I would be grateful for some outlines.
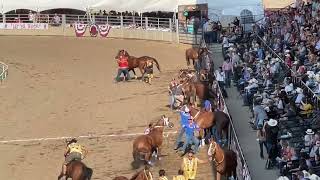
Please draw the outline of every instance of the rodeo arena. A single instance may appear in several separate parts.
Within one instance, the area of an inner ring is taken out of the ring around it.
[[[54,179],[63,180],[213,180],[229,179],[248,180],[320,180],[320,0],[125,0],[0,0],[0,29],[0,180],[29,180],[33,179],[50,180]]]

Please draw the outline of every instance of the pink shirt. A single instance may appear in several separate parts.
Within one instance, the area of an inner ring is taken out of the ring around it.
[[[228,62],[224,62],[222,66],[223,71],[229,71],[233,69],[233,66],[231,62],[227,63]]]

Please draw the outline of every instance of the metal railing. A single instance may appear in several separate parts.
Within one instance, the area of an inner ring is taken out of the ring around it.
[[[234,127],[234,125],[226,103],[224,99],[220,88],[218,84],[218,104],[224,107],[223,112],[229,117],[230,121],[230,123],[228,133],[228,147],[229,149],[234,151],[237,155],[237,165],[238,163],[237,170],[237,179],[240,180],[251,180],[251,177],[248,166],[243,153],[236,131]]]
[[[8,74],[8,65],[2,62],[0,62],[1,69],[0,76],[0,80],[2,83],[4,79],[5,80]]]
[[[218,88],[217,89],[217,101],[218,109],[223,111],[229,118],[230,119],[230,123],[228,129],[228,149],[233,150],[237,155],[237,179],[240,180],[251,180],[251,177],[247,163],[245,159],[243,151],[241,147],[233,122],[226,103],[221,90],[220,86],[217,83]]]
[[[301,77],[297,76],[295,72],[286,64],[282,57],[277,54],[260,36],[256,35],[256,36],[260,42],[262,42],[264,46],[268,48],[268,49],[275,57],[279,58],[284,65],[285,65],[286,71],[291,73],[292,79],[295,85],[300,87],[300,88],[304,89],[304,91],[312,97],[311,100],[313,104],[315,109],[319,109],[320,107],[320,97],[309,87],[302,81]]]
[[[92,15],[91,17],[87,15],[82,15],[60,14],[34,14],[30,19],[29,14],[6,14],[0,16],[0,22],[7,23],[48,23],[55,26],[62,25],[71,25],[75,23],[79,23],[88,24],[94,22],[97,24],[108,24],[115,28],[130,28],[151,30],[172,31],[174,30],[173,26],[175,22],[174,19],[168,18],[143,17],[141,16],[119,16],[97,15]]]

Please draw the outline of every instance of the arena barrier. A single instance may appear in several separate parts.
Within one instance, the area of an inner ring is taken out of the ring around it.
[[[1,69],[0,74],[0,79],[1,83],[7,78],[8,74],[8,65],[2,62],[0,62],[0,67],[1,65],[0,71]]]
[[[179,42],[179,35],[176,30],[177,28],[177,20],[170,18],[160,18],[136,16],[120,16],[94,15],[90,16],[86,15],[50,14],[37,14],[31,21],[28,14],[5,14],[0,17],[0,35],[12,35],[57,36],[65,36],[76,37],[75,28],[74,29],[75,24],[80,24],[89,25],[93,24],[100,25],[110,25],[112,28],[107,37],[114,38],[138,39],[174,42]],[[84,35],[86,37],[90,37],[90,33],[88,29]]]
[[[221,91],[220,86],[218,89],[218,104],[221,111],[222,109],[224,113],[226,113],[230,120],[230,123],[228,133],[228,147],[229,149],[234,151],[237,155],[237,164],[238,162],[237,171],[237,179],[240,180],[251,180],[251,177],[246,160],[245,159],[242,149],[240,145],[234,125],[231,117],[226,103]]]

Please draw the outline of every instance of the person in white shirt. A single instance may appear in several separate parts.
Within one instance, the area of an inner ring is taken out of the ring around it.
[[[298,87],[296,90],[296,91],[298,94],[297,98],[296,96],[295,104],[299,107],[301,103],[302,99],[306,96],[303,94],[303,90],[302,89]]]
[[[249,85],[246,87],[245,88],[249,93],[250,91],[250,90],[254,88],[258,88],[258,81],[254,78],[248,81]]]
[[[216,70],[215,74],[216,80],[217,80],[220,87],[220,88],[224,89],[225,75],[224,70],[223,72],[222,67],[219,67],[219,70]]]
[[[223,39],[222,43],[223,47],[223,56],[225,57],[227,51],[230,46],[229,43],[229,41],[226,35],[223,35]]]
[[[291,94],[294,89],[293,84],[294,83],[291,83],[285,86],[285,91],[287,94]]]

